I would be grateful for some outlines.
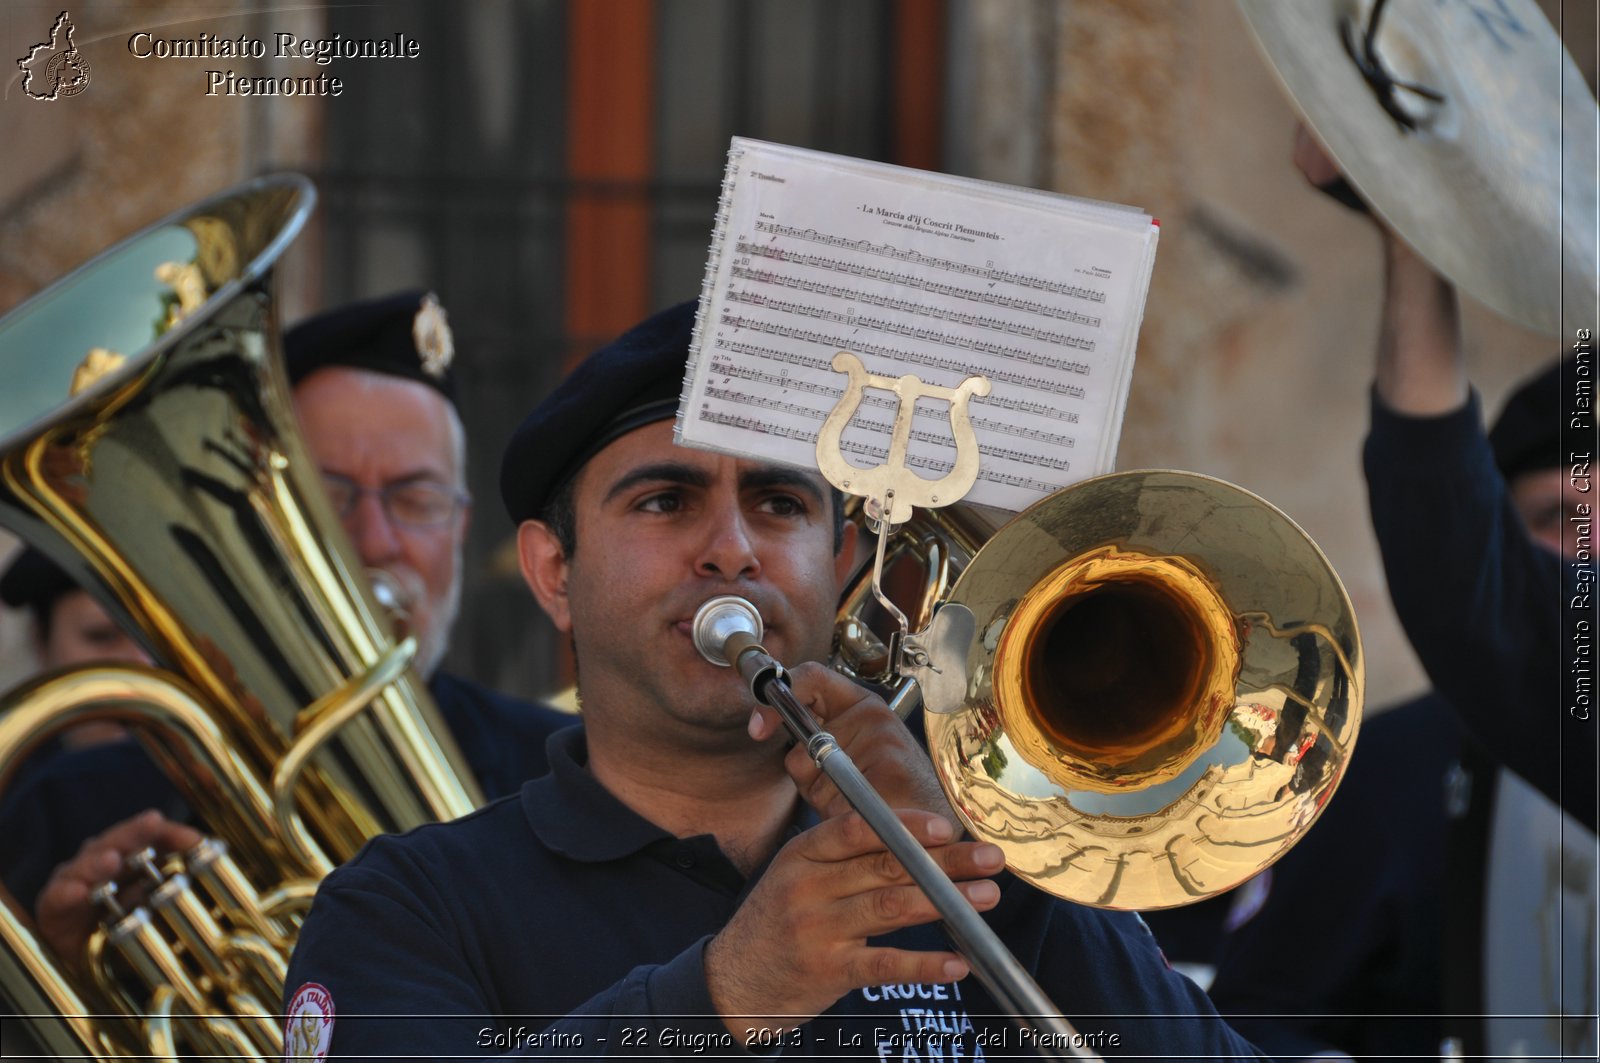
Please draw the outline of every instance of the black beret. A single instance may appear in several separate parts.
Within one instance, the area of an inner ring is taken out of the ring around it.
[[[292,386],[322,367],[337,366],[368,370],[424,383],[439,391],[454,404],[457,398],[451,366],[455,349],[445,314],[434,294],[416,290],[346,305],[305,320],[286,332],[284,339],[285,360]]]
[[[1525,381],[1508,399],[1490,433],[1489,438],[1497,466],[1507,482],[1524,473],[1562,466],[1561,440],[1562,416],[1560,390],[1560,380],[1563,373],[1572,381],[1575,370],[1576,358],[1575,353]]]
[[[80,589],[63,570],[41,552],[30,546],[22,550],[13,560],[0,580],[0,600],[13,609],[29,608],[43,620],[57,600],[68,593]]]
[[[539,516],[550,496],[599,450],[626,432],[675,414],[687,362],[697,303],[691,300],[658,313],[591,354],[527,416],[514,432],[503,457],[500,478],[501,494],[510,517],[517,524]]]

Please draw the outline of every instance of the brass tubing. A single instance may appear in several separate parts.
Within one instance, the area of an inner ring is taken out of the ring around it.
[[[0,906],[0,983],[16,1012],[45,1053],[62,1058],[85,1056],[96,1059],[124,1056],[135,1051],[134,1046],[89,1017],[98,1010],[90,1006],[21,916],[8,896]]]
[[[150,899],[149,906],[178,939],[185,951],[201,968],[213,985],[225,984],[231,975],[216,950],[224,932],[191,886],[188,876],[180,874],[170,878],[155,890]]]
[[[260,997],[273,1000],[283,1000],[287,971],[287,964],[281,952],[266,940],[255,935],[241,933],[226,936],[219,944],[219,952],[241,972],[234,980],[235,985],[252,987]]]
[[[159,1063],[178,1063],[179,1050],[173,1023],[173,1013],[177,1003],[177,993],[169,986],[158,986],[152,996],[149,1014],[145,1017],[144,1036],[151,1053],[151,1058]]]
[[[135,729],[146,728],[197,761],[209,777],[203,781],[183,772],[173,779],[213,825],[237,824],[237,833],[258,845],[257,859],[279,865],[289,856],[277,843],[273,804],[254,772],[239,755],[210,713],[184,682],[173,675],[137,665],[89,667],[47,674],[17,689],[0,708],[0,785],[31,748],[70,725],[90,719],[110,719],[126,723]],[[302,873],[320,876],[332,869],[333,863],[313,842],[297,848]],[[216,787],[215,800],[201,783]]]
[[[238,927],[251,930],[287,948],[290,942],[284,925],[267,909],[258,893],[229,854],[226,842],[207,837],[193,847],[185,856],[185,863],[190,873],[225,917]],[[308,880],[296,880],[307,885],[314,891],[315,885]]]
[[[241,1054],[276,1060],[282,1058],[283,1050],[282,1030],[279,1025],[278,1017],[255,996],[247,992],[239,991],[226,994],[224,998],[236,1029],[254,1051]]]
[[[304,710],[297,721],[297,733],[275,768],[272,778],[273,806],[280,835],[291,841],[304,860],[315,856],[316,847],[299,813],[295,789],[301,774],[312,755],[347,723],[369,707],[374,698],[403,675],[416,649],[415,639],[409,637],[384,652],[368,670],[347,680]]]

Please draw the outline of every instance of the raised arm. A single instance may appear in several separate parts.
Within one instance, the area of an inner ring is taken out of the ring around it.
[[[1466,375],[1454,288],[1396,235],[1379,224],[1384,250],[1385,286],[1372,396],[1372,426],[1363,452],[1372,520],[1396,613],[1430,679],[1481,742],[1514,771],[1594,826],[1594,738],[1566,713],[1576,675],[1562,670],[1563,614],[1572,578],[1557,555],[1537,542],[1523,523],[1488,443],[1478,402]],[[1309,181],[1321,188],[1338,171],[1302,129],[1297,140],[1295,161]]]

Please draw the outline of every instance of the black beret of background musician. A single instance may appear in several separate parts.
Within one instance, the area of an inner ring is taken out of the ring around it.
[[[766,622],[765,646],[794,667],[793,686],[977,910],[994,909],[993,924],[1098,1050],[1207,1058],[1255,1054],[1214,1015],[1195,986],[1170,970],[1140,919],[1060,902],[1002,873],[999,847],[958,840],[952,812],[918,743],[882,701],[825,667],[839,582],[854,561],[855,526],[835,535],[835,498],[819,474],[674,445],[671,420],[694,310],[691,303],[664,312],[591,356],[514,434],[501,471],[507,510],[517,522],[523,579],[576,654],[584,725],[551,739],[552,773],[471,817],[377,840],[323,883],[290,965],[288,1017],[336,1015],[315,1047],[335,1057],[411,1053],[431,1055],[681,1053],[689,1042],[719,1054],[771,1049],[848,1058],[964,1058],[1018,1043],[1016,1030],[934,928],[935,910],[801,750],[789,750],[735,672],[709,665],[693,646],[688,619],[708,597],[735,592],[756,604]],[[527,1017],[529,1036],[510,1041],[493,1016]],[[570,537],[550,525],[551,508],[565,508]]]
[[[0,577],[0,602],[13,609],[27,609],[38,623],[48,626],[51,608],[66,594],[75,589],[75,585],[67,574],[35,548],[25,547],[17,553]]]
[[[486,795],[499,797],[545,769],[544,739],[572,718],[547,707],[511,698],[440,670],[461,599],[462,553],[471,503],[465,492],[466,435],[453,401],[452,341],[444,311],[431,293],[408,291],[339,308],[310,319],[287,332],[284,349],[302,436],[360,560],[399,593],[400,625],[419,640],[416,664]],[[94,924],[86,899],[93,885],[119,873],[122,858],[148,844],[177,847],[193,835],[172,823],[189,817],[175,789],[132,740],[57,759],[7,796],[0,810],[0,869],[9,888],[27,908],[37,907],[41,929],[67,956]],[[162,814],[130,820],[135,813],[152,807]]]
[[[434,293],[410,290],[346,305],[302,321],[286,332],[284,339],[285,364],[292,387],[324,368],[355,369],[423,384],[437,391],[455,407],[458,397],[454,366],[454,340],[445,310]]]

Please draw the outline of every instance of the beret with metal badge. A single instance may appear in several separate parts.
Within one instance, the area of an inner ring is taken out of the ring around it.
[[[456,390],[451,367],[455,346],[444,310],[434,293],[414,290],[345,305],[302,321],[284,335],[284,352],[291,385],[296,384],[317,370],[332,366],[362,369],[428,384],[455,404]]]

